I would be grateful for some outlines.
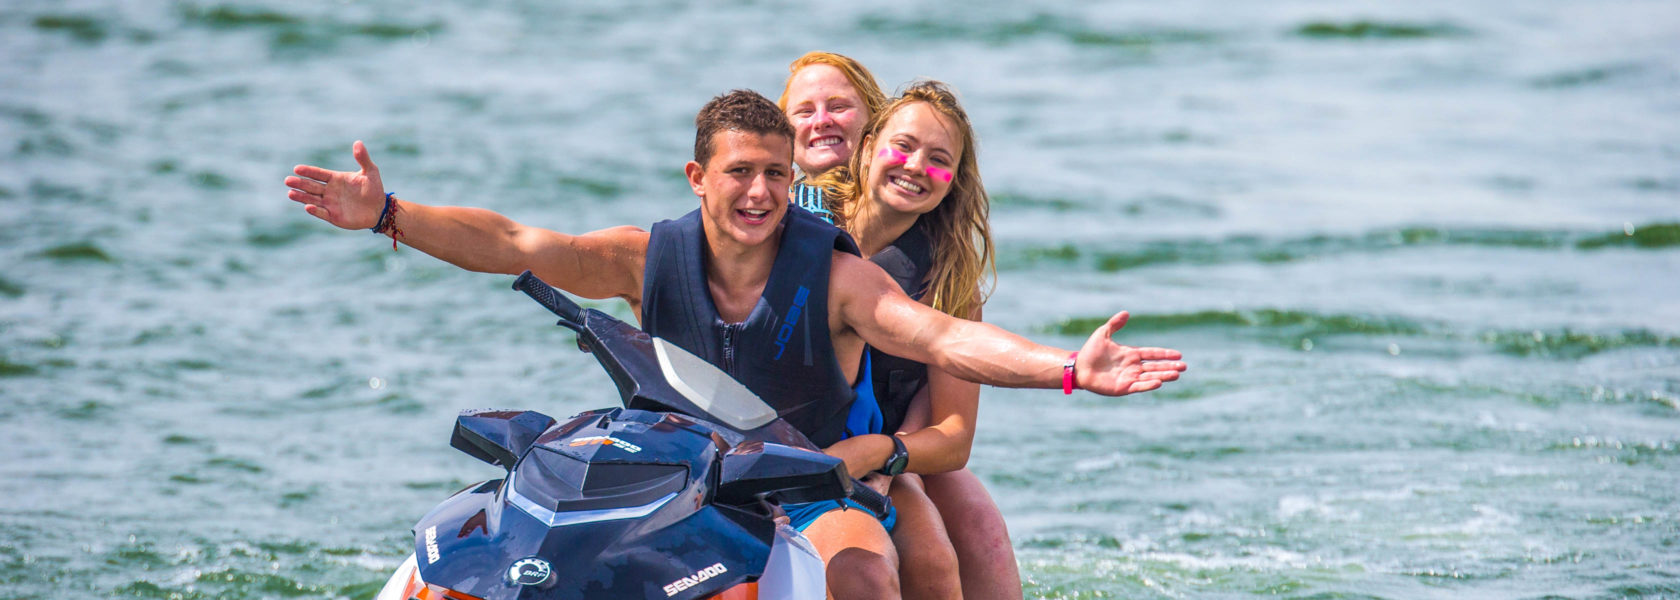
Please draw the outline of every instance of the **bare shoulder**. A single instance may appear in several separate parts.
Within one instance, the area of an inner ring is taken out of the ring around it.
[[[842,297],[852,297],[858,293],[876,296],[897,288],[896,284],[886,272],[873,262],[850,253],[834,250],[832,257],[830,283],[830,289],[844,293]]]
[[[890,277],[875,263],[850,253],[834,249],[832,253],[832,264],[831,269],[836,276],[857,277],[869,279],[884,279],[891,282]]]
[[[955,320],[910,298],[886,272],[874,263],[851,254],[835,252],[830,279],[830,309],[844,326],[870,345],[892,354],[921,362],[933,362],[926,342]],[[831,327],[837,324],[831,319]]]

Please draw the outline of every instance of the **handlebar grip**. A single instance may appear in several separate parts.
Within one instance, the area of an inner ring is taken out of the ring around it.
[[[891,507],[891,499],[881,494],[861,481],[854,478],[852,482],[852,492],[848,497],[876,515],[878,519],[885,519]]]
[[[512,287],[517,290],[522,292],[564,320],[573,323],[579,323],[582,318],[582,308],[550,285],[526,270],[517,278]]]

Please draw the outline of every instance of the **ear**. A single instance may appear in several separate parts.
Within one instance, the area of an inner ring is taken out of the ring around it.
[[[689,161],[685,166],[685,173],[688,180],[695,195],[704,198],[704,193],[703,179],[704,177],[704,167],[697,162],[693,161]]]
[[[868,185],[865,181],[866,174],[870,172],[871,163],[875,160],[877,153],[875,146],[878,138],[873,134],[866,134],[860,142],[860,146],[855,157],[857,166],[856,172],[851,174],[860,192]]]

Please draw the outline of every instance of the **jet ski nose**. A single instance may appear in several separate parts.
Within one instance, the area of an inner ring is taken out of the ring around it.
[[[509,476],[509,502],[532,516],[555,526],[563,522],[574,523],[642,516],[650,513],[685,489],[688,482],[688,469],[682,465],[600,462],[592,463],[539,446],[533,449]]]

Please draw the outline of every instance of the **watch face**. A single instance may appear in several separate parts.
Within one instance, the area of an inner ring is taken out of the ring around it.
[[[885,475],[894,476],[903,473],[907,466],[908,462],[908,455],[907,448],[899,437],[895,435],[892,437],[895,447],[894,451],[885,464],[879,471]]]

